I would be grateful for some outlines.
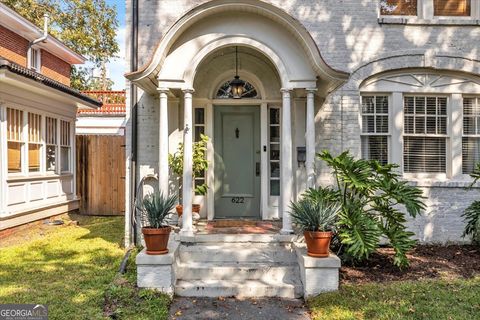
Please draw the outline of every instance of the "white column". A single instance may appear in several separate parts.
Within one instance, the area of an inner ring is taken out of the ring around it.
[[[193,146],[193,134],[192,108],[192,95],[194,91],[193,89],[183,90],[184,94],[184,135],[183,139],[184,147],[183,172],[183,182],[182,186],[183,190],[183,205],[182,224],[181,235],[193,235],[192,209],[193,197],[193,183],[192,174],[193,158],[192,160],[193,152],[192,148]]]
[[[307,89],[307,98],[306,121],[306,162],[307,184],[307,188],[315,188],[315,172],[314,168],[315,160],[315,101],[315,92],[318,90],[314,88],[309,88],[311,89]]]
[[[290,206],[292,198],[293,184],[292,143],[291,111],[291,89],[282,89],[282,98],[281,143],[281,175],[280,206],[282,213],[283,223],[281,231],[282,234],[289,234],[293,232],[290,211]]]
[[[159,107],[159,166],[158,170],[159,178],[159,189],[166,197],[169,193],[169,167],[168,163],[169,147],[169,139],[168,116],[168,88],[158,88],[160,104]]]
[[[0,215],[6,213],[7,209],[7,181],[8,170],[7,145],[7,118],[6,105],[0,99]]]

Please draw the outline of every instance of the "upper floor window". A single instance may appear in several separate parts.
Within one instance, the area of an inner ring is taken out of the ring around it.
[[[434,16],[467,16],[467,17],[471,15],[471,0],[434,0]]]
[[[41,50],[39,49],[30,48],[29,59],[29,68],[35,70],[36,72],[40,72],[41,68]]]
[[[417,15],[417,0],[380,0],[380,11],[381,15]]]
[[[465,23],[469,23],[464,18],[480,18],[480,1],[464,0],[380,0],[380,14],[382,23],[388,23],[389,21],[393,23],[399,23],[398,18],[402,18],[401,23],[423,24],[424,23],[440,23],[446,19],[458,19]]]

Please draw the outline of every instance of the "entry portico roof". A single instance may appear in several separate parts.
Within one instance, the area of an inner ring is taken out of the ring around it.
[[[263,53],[276,67],[282,82],[282,86],[289,88],[324,87],[327,92],[332,90],[346,80],[350,74],[335,69],[329,66],[322,57],[316,43],[304,26],[282,9],[264,2],[251,0],[235,1],[216,0],[197,6],[177,21],[165,34],[162,38],[149,63],[138,70],[125,75],[128,79],[134,82],[148,92],[155,92],[158,87],[164,87],[184,89],[192,87],[196,71],[201,62],[213,51],[223,47],[239,45],[253,48]],[[247,18],[251,17],[249,21],[235,17],[242,14]],[[216,19],[208,19],[214,15]]]

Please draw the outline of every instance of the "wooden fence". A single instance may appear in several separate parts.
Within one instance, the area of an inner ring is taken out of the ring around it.
[[[77,191],[81,199],[80,210],[82,214],[93,215],[123,215],[125,210],[125,136],[117,136],[80,135],[76,137],[77,169]]]

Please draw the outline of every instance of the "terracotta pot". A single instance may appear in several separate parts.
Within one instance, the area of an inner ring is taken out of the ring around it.
[[[177,205],[176,207],[176,211],[179,217],[182,216],[183,212],[183,206],[181,205]],[[198,213],[199,213],[201,208],[199,204],[193,204],[192,207],[192,211]]]
[[[159,228],[142,228],[142,233],[143,233],[146,246],[146,253],[150,255],[160,255],[168,253],[168,249],[167,249],[171,227],[167,227]]]
[[[314,257],[329,257],[329,248],[332,236],[332,232],[307,231],[304,231],[304,235],[307,246],[307,255]]]

